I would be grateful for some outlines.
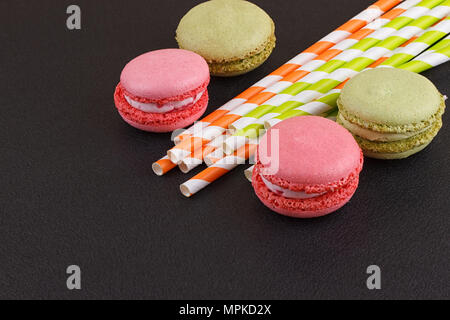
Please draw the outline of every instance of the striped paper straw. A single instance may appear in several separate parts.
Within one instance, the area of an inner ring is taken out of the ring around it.
[[[312,112],[316,114],[324,112],[330,112],[336,117],[338,112],[337,105],[337,100],[339,96],[342,89],[349,79],[347,79],[342,83],[334,89],[320,98],[315,101],[290,111],[282,115],[290,117],[305,115],[309,115],[310,113],[303,111],[309,108]],[[413,42],[425,33],[423,30],[419,35],[412,38],[393,51],[386,53],[383,57],[379,59],[367,68],[368,69],[374,68],[380,65],[387,60],[397,53],[412,42]],[[265,123],[267,129],[283,120],[279,119],[280,118],[275,118]]]
[[[398,31],[380,43],[366,51],[362,56],[358,57],[347,63],[339,69],[330,74],[328,78],[320,80],[305,91],[296,96],[286,107],[286,111],[304,104],[303,100],[307,100],[312,98],[316,98],[327,92],[335,87],[346,79],[360,72],[387,53],[395,49],[438,21],[450,13],[450,1],[446,0],[440,5],[431,10],[422,16]],[[276,113],[271,114],[276,116]]]
[[[351,35],[323,53],[313,60],[302,66],[281,80],[277,82],[248,101],[235,109],[229,113],[238,117],[245,116],[230,124],[230,129],[235,130],[239,130],[244,128],[255,120],[253,115],[243,116],[248,114],[260,105],[272,98],[278,93],[283,92],[304,77],[321,67],[327,62],[331,60],[363,39],[367,37],[410,8],[421,2],[421,0],[407,0],[358,31]],[[235,120],[234,118],[229,120]]]
[[[382,58],[379,60],[384,61],[381,65],[378,60],[369,67],[376,67],[387,66],[403,68],[410,66],[410,64],[404,64],[420,53],[426,48],[423,44],[425,43],[429,46],[445,36],[450,30],[450,16],[438,24],[432,27],[415,40],[397,51],[401,51],[400,56],[396,57],[396,54],[386,60]],[[337,110],[337,101],[341,91],[347,80],[325,95],[313,102],[306,104],[270,120],[264,124],[267,129],[286,119],[297,116],[306,115],[319,112],[324,112],[328,110]],[[415,64],[425,67],[422,71],[417,67],[413,71],[419,73],[430,68],[427,63],[421,60],[421,57],[425,57],[434,52],[436,48],[442,47],[442,44],[449,45],[450,43],[447,37],[416,58],[411,64]],[[436,63],[440,60],[431,60]],[[430,59],[437,59],[433,57]]]
[[[420,58],[420,57],[433,52],[433,51],[437,51],[444,48],[449,45],[450,45],[450,35],[445,38],[437,43],[428,50],[423,53],[416,58]]]
[[[428,31],[407,46],[399,50],[390,58],[381,64],[380,63],[380,67],[396,67],[401,65],[417,56],[417,55],[433,45],[437,41],[441,39],[446,36],[446,34],[450,32],[450,17],[447,18],[435,26],[430,28]]]
[[[403,44],[399,47],[394,50],[389,52],[372,64],[366,69],[369,69],[374,68],[380,65],[390,58],[394,55],[398,53],[405,47],[414,41],[425,33],[425,30],[413,37],[409,40]],[[346,81],[343,82],[346,83]],[[333,88],[332,92],[334,90]]]
[[[225,105],[206,117],[206,121],[199,121],[184,134],[180,136],[176,139],[178,143],[175,147],[168,151],[168,156],[172,162],[177,163],[190,154],[195,150],[219,135],[233,122],[238,119],[236,116],[226,114],[244,103],[249,99],[292,72],[313,59],[353,33],[365,26],[399,3],[399,0],[380,0],[361,13],[303,52],[288,62],[276,71],[265,78]],[[214,127],[209,133],[202,129],[206,127]]]
[[[289,112],[304,105],[309,102],[316,99],[325,94],[347,79],[352,77],[366,68],[384,55],[400,46],[414,36],[435,23],[450,13],[450,0],[446,0],[443,4],[431,10],[426,15],[419,18],[404,28],[403,28],[376,46],[370,49],[361,56],[353,60],[334,72],[326,79],[321,80],[315,84],[311,86],[308,90],[301,93],[292,99],[282,112],[276,113],[271,113],[270,118],[271,119],[280,117],[284,113]],[[266,122],[270,128],[272,120],[267,120]],[[303,110],[307,112],[308,110]]]
[[[205,163],[208,167],[211,166],[221,159],[225,156],[225,154],[222,147],[219,148],[215,150],[215,151],[204,157],[204,161]]]
[[[378,53],[377,48],[385,48],[393,49],[399,45],[397,38],[400,36],[404,43],[410,38],[408,31],[410,26],[418,33],[421,29],[418,27],[428,26],[428,20],[434,19],[433,14],[444,11],[441,6],[435,7],[444,1],[442,0],[426,0],[421,2],[416,6],[403,13],[400,17],[396,18],[373,34],[359,42],[351,48],[345,51],[337,57],[310,74],[277,96],[271,99],[268,103],[257,108],[247,116],[252,124],[248,125],[243,129],[238,131],[224,143],[224,149],[226,153],[231,153],[241,145],[245,144],[247,137],[256,137],[264,128],[264,122],[299,106],[307,103],[319,97],[326,92],[322,87],[324,82],[334,82],[333,77],[342,75],[342,69],[339,67],[345,68],[358,60]],[[429,10],[434,7],[441,10]]]
[[[203,159],[210,154],[215,152],[217,148],[221,148],[223,143],[229,136],[228,134],[223,134],[223,135],[215,139],[209,143],[205,145],[200,149],[195,150],[192,154],[182,160],[178,165],[180,169],[183,173],[187,173],[203,163]]]
[[[243,129],[257,120],[263,117],[277,107],[281,105],[316,82],[322,79],[346,63],[360,55],[367,50],[388,37],[392,33],[406,25],[422,15],[431,8],[437,5],[444,0],[428,0],[426,1],[407,1],[402,4],[403,11],[400,17],[391,17],[393,20],[386,24],[380,25],[376,32],[367,34],[359,41],[354,42],[341,53],[330,61],[319,67],[311,73],[305,76],[299,81],[285,89],[278,95],[269,100],[265,104],[256,107],[235,123],[230,125],[230,129],[237,130]],[[418,5],[415,8],[411,9],[414,5]],[[349,43],[348,39],[343,43]]]
[[[161,176],[165,174],[177,166],[170,160],[169,159],[167,156],[159,160],[152,164],[152,169],[155,174],[159,176]]]
[[[450,45],[447,46],[438,50],[417,58],[399,67],[399,69],[409,70],[413,72],[420,73],[427,70],[449,61],[450,59]]]
[[[429,49],[409,62],[407,62],[397,67],[397,68],[411,71],[411,72],[420,73],[444,63],[450,60],[450,36],[438,42],[434,47]],[[314,108],[313,103],[320,112],[332,109],[332,111],[337,112],[337,101],[341,91],[345,83],[343,83],[327,95],[320,99],[327,102],[320,101],[311,103],[311,108]],[[288,118],[292,117],[311,114],[299,109]],[[369,68],[376,67],[378,63],[375,63]],[[272,124],[272,126],[282,121],[281,119],[277,122]],[[410,49],[415,49],[412,45]],[[418,48],[416,52],[420,52]]]
[[[181,185],[180,189],[183,195],[187,197],[190,197],[210,184],[235,168],[240,164],[244,164],[248,158],[256,152],[258,141],[255,139],[236,151],[233,155],[227,156],[223,158],[194,177]]]

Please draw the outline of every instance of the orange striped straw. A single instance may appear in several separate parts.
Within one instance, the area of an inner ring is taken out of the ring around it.
[[[223,158],[197,175],[180,186],[180,190],[183,195],[187,197],[190,197],[198,192],[227,173],[231,171],[239,165],[244,163],[250,156],[254,154],[257,148],[258,142],[257,140],[253,140],[236,151],[233,155],[227,156]]]
[[[168,155],[170,160],[177,163],[197,149],[202,147],[202,145],[212,140],[207,137],[197,137],[194,131],[202,129],[207,126],[216,126],[223,129],[228,127],[229,124],[237,120],[236,115],[225,115],[229,112],[238,107],[271,85],[279,81],[306,63],[314,59],[339,42],[345,39],[401,2],[401,0],[380,0],[358,15],[316,43],[250,88],[243,93],[208,116],[206,121],[200,120],[184,134],[175,139],[179,142],[175,147],[168,151]],[[265,98],[270,94],[262,96]],[[210,136],[213,138],[214,134]]]
[[[211,166],[217,162],[221,159],[226,155],[222,147],[219,148],[215,150],[215,151],[204,157],[204,161],[205,163],[208,167]]]
[[[170,160],[169,159],[167,156],[165,157],[154,163],[153,162],[152,168],[155,174],[159,176],[161,176],[165,174],[177,166]]]
[[[192,154],[182,160],[178,165],[179,169],[184,173],[187,173],[203,163],[203,159],[214,153],[218,148],[222,146],[223,142],[231,135],[224,133],[223,135],[215,139],[209,143],[205,145],[200,149],[195,150]]]

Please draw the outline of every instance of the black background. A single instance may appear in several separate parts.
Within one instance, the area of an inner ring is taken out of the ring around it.
[[[1,141],[0,164],[0,298],[57,298],[208,299],[397,298],[450,298],[449,184],[450,132],[448,113],[444,117],[444,127],[430,147],[410,159],[399,161],[366,160],[359,189],[350,203],[337,213],[317,220],[294,220],[273,214],[259,202],[243,176],[242,166],[190,199],[181,196],[178,186],[194,174],[184,175],[177,170],[161,178],[152,174],[151,165],[172,145],[169,134],[151,134],[138,131],[125,124],[116,113],[113,103],[113,92],[123,66],[135,56],[150,50],[176,46],[174,35],[179,19],[199,1],[107,0],[49,1],[2,0],[0,4],[0,71],[0,133]],[[209,89],[211,98],[209,112],[232,98],[369,5],[371,0],[344,0],[286,1],[260,0],[255,2],[267,11],[276,22],[277,47],[270,59],[256,71],[238,78],[213,79]],[[82,31],[69,31],[66,27],[66,7],[75,3],[82,8]],[[369,291],[366,287],[366,268],[373,263],[382,267],[382,291]],[[66,267],[74,263],[82,268],[82,291],[69,291],[66,287]],[[449,93],[449,64],[424,73],[445,93]]]

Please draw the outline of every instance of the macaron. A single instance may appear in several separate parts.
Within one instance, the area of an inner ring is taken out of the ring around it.
[[[165,49],[146,53],[134,59],[127,64],[121,73],[120,82],[116,88],[114,96],[116,108],[123,119],[132,126],[138,129],[150,132],[170,132],[188,126],[201,117],[206,110],[208,103],[208,93],[207,89],[210,79],[208,65],[202,57],[192,52],[179,49]]]
[[[320,217],[331,213],[343,207],[352,197],[356,191],[359,183],[359,176],[363,166],[363,156],[362,151],[353,137],[347,130],[333,121],[321,117],[309,116],[300,116],[283,121],[269,129],[259,144],[256,155],[257,162],[252,177],[252,184],[256,194],[266,207],[282,215],[298,218],[309,218]]]
[[[215,76],[235,76],[243,74],[255,69],[266,61],[275,47],[276,42],[274,22],[266,12],[254,4],[241,0],[213,0],[202,3],[190,10],[181,20],[176,32],[176,39],[180,48],[196,52],[205,58],[209,65],[211,74]]]
[[[442,127],[442,116],[445,110],[445,100],[433,83],[421,75],[405,70],[390,68],[377,68],[360,73],[352,79],[344,86],[338,101],[339,112],[337,121],[352,133],[367,157],[379,159],[403,159],[419,152],[429,145]]]

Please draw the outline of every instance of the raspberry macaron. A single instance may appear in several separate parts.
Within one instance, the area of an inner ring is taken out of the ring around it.
[[[257,163],[253,172],[252,183],[257,196],[270,209],[282,215],[298,218],[312,218],[327,215],[343,207],[352,197],[357,189],[359,182],[359,177],[363,164],[363,153],[354,138],[345,128],[330,120],[321,117],[307,116],[302,116],[286,120],[271,128],[262,139],[257,149]]]
[[[202,116],[206,110],[208,103],[208,96],[207,87],[210,80],[209,67],[205,60],[197,54],[189,51],[178,49],[165,49],[146,53],[134,59],[126,65],[121,74],[120,81],[114,95],[115,104],[121,117],[129,124],[138,129],[150,132],[170,132],[190,125]]]

